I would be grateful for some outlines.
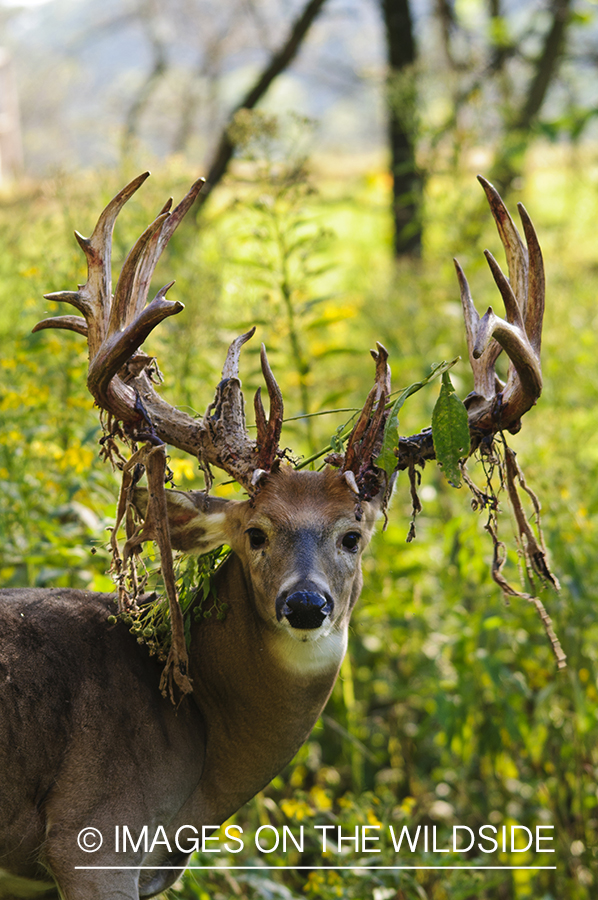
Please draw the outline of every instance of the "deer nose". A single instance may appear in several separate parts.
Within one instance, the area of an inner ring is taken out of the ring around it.
[[[294,592],[286,597],[280,597],[277,603],[277,617],[279,621],[285,616],[293,628],[304,629],[312,629],[319,628],[327,617],[331,614],[334,605],[332,599],[312,591],[301,590]]]

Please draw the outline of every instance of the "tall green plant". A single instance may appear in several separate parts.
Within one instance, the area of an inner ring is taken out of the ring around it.
[[[258,319],[268,326],[276,347],[278,334],[285,335],[300,406],[298,414],[303,416],[307,448],[310,453],[315,451],[315,438],[310,414],[315,410],[317,402],[313,392],[313,355],[307,341],[321,322],[322,307],[334,298],[326,289],[326,277],[331,268],[329,253],[332,232],[322,224],[314,203],[316,191],[309,173],[305,133],[311,127],[308,120],[295,116],[284,122],[273,116],[242,110],[236,117],[230,132],[248,169],[248,184],[242,194],[242,215],[247,224],[239,236],[244,251],[235,258],[255,288],[259,306]],[[332,351],[329,347],[323,347],[320,356]],[[327,312],[329,322],[334,318]]]

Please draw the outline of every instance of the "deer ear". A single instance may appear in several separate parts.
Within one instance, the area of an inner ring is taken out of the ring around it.
[[[174,549],[200,555],[206,553],[230,541],[228,534],[228,519],[226,512],[234,502],[208,495],[200,491],[165,490],[171,543]],[[136,487],[134,491],[133,503],[141,515],[146,514],[148,490],[144,487]]]

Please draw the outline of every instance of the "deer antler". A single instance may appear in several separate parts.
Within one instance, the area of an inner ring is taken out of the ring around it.
[[[362,500],[369,500],[379,492],[380,486],[375,460],[378,456],[383,441],[384,429],[388,414],[386,407],[391,391],[391,372],[387,362],[388,353],[381,343],[377,343],[377,350],[370,351],[376,365],[375,383],[370,391],[363,408],[349,437],[341,469]]]
[[[534,227],[523,205],[517,204],[526,241],[525,245],[499,194],[490,182],[478,175],[478,180],[484,189],[505,250],[509,275],[507,280],[491,253],[484,251],[492,273],[504,301],[506,318],[497,317],[491,306],[481,318],[474,307],[468,283],[459,264],[455,261],[465,322],[470,362],[474,377],[474,390],[465,400],[468,412],[472,452],[486,436],[505,430],[515,433],[520,429],[520,419],[536,402],[542,391],[540,354],[545,292],[543,259]],[[419,434],[399,439],[398,469],[435,458],[431,429],[426,429]],[[510,360],[506,383],[502,383],[495,373],[496,360],[504,348]]]
[[[201,421],[167,404],[153,387],[151,361],[139,348],[150,333],[164,319],[183,310],[183,304],[165,299],[170,283],[146,306],[150,280],[162,251],[202,187],[203,180],[198,180],[174,211],[169,201],[131,249],[112,297],[111,290],[111,238],[116,216],[149,175],[145,173],[126,186],[104,209],[90,239],[75,235],[87,258],[88,279],[78,290],[45,295],[49,299],[71,303],[82,315],[47,318],[33,329],[56,328],[70,329],[88,337],[90,361],[87,384],[98,405],[121,423],[130,438],[167,442],[198,458],[210,482],[209,465],[222,468],[252,494],[258,490],[259,479],[276,465],[283,414],[282,397],[262,348],[262,368],[270,399],[270,417],[266,420],[259,390],[254,400],[258,441],[250,440],[245,425],[244,403],[238,371],[240,347],[254,334],[252,330],[231,343],[216,396]],[[490,307],[481,318],[475,309],[464,273],[456,262],[475,389],[466,400],[473,448],[485,437],[501,430],[518,431],[521,416],[534,405],[541,392],[540,344],[544,302],[544,277],[542,257],[534,228],[522,204],[518,204],[527,247],[493,185],[480,177],[506,253],[509,276],[508,280],[490,253],[485,253],[505,305],[506,318],[498,317]],[[375,461],[383,438],[390,387],[386,350],[378,344],[375,382],[348,442],[346,453],[337,462],[362,499],[369,499],[378,491]],[[398,468],[403,469],[435,457],[430,428],[419,434],[399,439]],[[494,364],[503,348],[511,360],[505,385],[497,378]]]
[[[147,299],[151,278],[163,250],[204,184],[204,179],[198,180],[174,210],[170,199],[134,245],[124,264],[113,296],[111,289],[111,256],[112,234],[116,218],[126,203],[146,180],[149,174],[145,172],[124,188],[103,211],[90,238],[76,237],[86,256],[88,269],[87,281],[76,290],[46,294],[48,300],[69,302],[82,316],[60,316],[43,320],[33,330],[60,328],[75,331],[87,337],[89,348],[88,386],[98,406],[107,411],[114,421],[122,423],[125,433],[133,440],[149,440],[155,443],[166,442],[197,457],[210,484],[210,464],[223,469],[251,493],[256,492],[260,474],[270,471],[276,462],[283,414],[282,397],[262,347],[262,368],[270,399],[270,415],[268,423],[258,393],[256,407],[258,426],[258,442],[250,440],[245,425],[244,403],[239,376],[239,355],[241,347],[253,334],[255,329],[236,339],[230,346],[215,397],[202,420],[197,420],[167,403],[156,391],[152,382],[152,359],[139,349],[151,332],[162,320],[183,310],[182,302],[166,300],[166,294],[174,282],[162,287],[148,305]]]
[[[461,297],[465,320],[470,361],[474,375],[474,391],[468,400],[471,428],[484,433],[496,431],[496,426],[513,432],[518,430],[520,417],[535,404],[541,393],[542,383],[540,360],[541,335],[545,292],[543,260],[535,231],[523,204],[518,205],[527,245],[523,245],[520,235],[500,196],[490,182],[479,176],[479,180],[485,191],[506,253],[509,279],[505,277],[491,253],[485,250],[485,255],[505,305],[506,319],[497,316],[490,306],[481,319],[473,305],[467,281],[459,264],[455,262],[461,290]],[[506,384],[502,384],[496,377],[495,364],[502,348],[511,359]]]
[[[542,391],[540,354],[545,292],[543,260],[535,230],[523,204],[518,205],[526,242],[525,246],[499,194],[490,182],[479,175],[478,179],[484,189],[505,250],[509,275],[507,280],[491,253],[484,251],[492,273],[504,301],[506,318],[497,317],[491,306],[481,318],[474,307],[468,283],[459,263],[455,261],[466,328],[469,357],[474,377],[474,391],[465,399],[471,436],[471,451],[475,450],[483,439],[505,429],[513,433],[519,430],[521,417],[535,404]],[[376,380],[350,436],[344,458],[333,453],[326,459],[333,464],[340,465],[347,479],[361,499],[369,499],[378,492],[376,460],[383,438],[390,387],[390,371],[387,365],[387,351],[378,343],[378,351],[371,351],[376,363]],[[397,468],[413,470],[413,466],[436,458],[431,428],[427,428],[418,434],[399,438]],[[506,384],[495,373],[496,360],[504,348],[510,360]]]
[[[497,317],[491,306],[481,318],[474,307],[468,283],[459,264],[455,261],[465,321],[470,362],[474,377],[474,391],[466,398],[472,453],[484,438],[503,430],[518,432],[521,418],[536,402],[542,390],[540,355],[545,286],[542,255],[534,228],[524,206],[518,205],[526,241],[525,246],[502,200],[491,183],[479,175],[479,180],[484,189],[505,250],[509,275],[508,280],[488,250],[485,255],[504,302],[506,318]],[[376,365],[375,383],[351,433],[344,456],[334,453],[326,458],[329,463],[340,466],[351,487],[361,500],[370,499],[380,491],[379,470],[375,464],[383,441],[390,393],[390,371],[387,364],[388,353],[379,343],[378,350],[372,352]],[[399,438],[397,468],[414,471],[414,466],[436,458],[431,427],[415,435]],[[495,373],[496,360],[504,348],[510,361],[506,383],[502,383]]]

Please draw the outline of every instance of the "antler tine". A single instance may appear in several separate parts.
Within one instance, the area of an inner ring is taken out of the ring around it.
[[[528,247],[529,268],[528,279],[528,301],[524,316],[526,329],[531,345],[538,357],[540,353],[545,299],[545,277],[542,253],[534,226],[523,204],[519,203],[518,208]]]
[[[76,231],[75,236],[86,257],[88,269],[88,277],[85,285],[79,287],[78,293],[84,308],[79,307],[85,316],[89,329],[89,338],[90,359],[96,354],[105,337],[110,314],[111,294],[111,269],[112,233],[116,219],[126,203],[148,178],[150,173],[146,171],[132,181],[115,196],[102,212],[90,238],[85,238]]]
[[[73,331],[87,337],[88,333],[88,327],[84,318],[79,316],[72,316],[67,315],[48,318],[43,320],[33,326],[32,333],[47,329],[61,329]],[[47,299],[50,295],[45,295]]]
[[[202,182],[197,182],[172,214],[168,212],[173,201],[168,202],[158,217],[136,243],[124,265],[113,300],[111,292],[111,267],[112,235],[116,219],[123,207],[150,175],[146,172],[134,179],[111,200],[100,215],[90,239],[74,233],[87,259],[87,281],[75,291],[63,291],[45,295],[47,299],[72,303],[83,316],[60,316],[46,319],[36,325],[34,331],[57,328],[74,331],[87,337],[90,361],[88,386],[98,405],[133,429],[145,421],[145,416],[136,398],[136,392],[142,387],[147,398],[151,392],[151,385],[136,383],[125,384],[117,375],[120,368],[135,353],[151,331],[161,320],[182,310],[182,303],[165,300],[165,295],[171,284],[164,287],[146,308],[145,303],[149,281],[158,258],[168,239],[197,194]],[[138,296],[140,277],[147,280],[143,297]],[[188,436],[184,433],[179,437],[188,444]]]
[[[502,350],[501,346],[493,339],[486,348],[483,360],[474,353],[480,318],[474,306],[468,282],[464,273],[458,261],[453,259],[459,283],[461,299],[466,331],[469,359],[474,377],[474,388],[473,397],[489,400],[495,396],[497,387],[497,377],[494,371],[495,362]],[[499,391],[504,386],[501,381]],[[468,402],[472,402],[471,394]]]
[[[157,244],[154,238],[159,235],[169,218],[169,213],[165,210],[154,220],[137,241],[125,260],[111,304],[106,336],[89,364],[88,387],[100,407],[107,409],[125,421],[138,420],[139,414],[134,394],[115,378],[121,367],[139,348],[154,328],[164,319],[185,309],[181,302],[165,300],[165,295],[174,282],[163,287],[149,305],[145,306],[149,282],[159,256],[155,251]],[[154,252],[150,251],[153,243]]]
[[[163,288],[149,306],[153,309],[150,316],[143,315],[151,278],[161,254],[184,216],[191,206],[205,182],[203,178],[197,180],[171,214],[172,199],[167,202],[158,216],[140,237],[128,255],[118,280],[111,309],[108,336],[113,335],[137,321],[140,328],[132,330],[127,342],[131,346],[134,333],[138,331],[139,344],[130,351],[136,350],[147,337],[150,331],[165,317],[176,314],[184,308],[182,304],[164,300],[165,294],[171,285]],[[148,331],[149,322],[153,323]]]
[[[270,401],[269,416],[267,422],[262,402],[260,388],[256,393],[254,399],[254,407],[256,416],[258,457],[257,468],[266,472],[270,472],[276,459],[278,450],[283,421],[284,409],[282,394],[270,367],[267,357],[265,345],[262,343],[260,354],[262,372],[267,386]]]
[[[254,325],[249,331],[233,340],[228,349],[222,372],[222,381],[233,379],[239,380],[239,368],[240,354],[242,346],[254,336],[256,329]]]
[[[132,181],[113,198],[101,214],[90,238],[85,238],[75,230],[75,236],[86,257],[88,270],[87,282],[75,291],[63,291],[44,294],[46,300],[71,303],[83,315],[84,320],[79,321],[79,317],[66,316],[45,320],[37,325],[33,330],[41,330],[47,328],[61,328],[87,335],[90,351],[90,358],[93,358],[104,340],[110,313],[111,295],[111,239],[115,221],[123,207],[149,176],[149,172],[145,172]]]
[[[180,223],[193,204],[206,182],[205,178],[201,177],[195,182],[187,193],[171,213],[167,222],[157,239],[156,257],[156,263],[162,252]]]
[[[160,231],[169,215],[166,211],[158,216],[143,233],[136,242],[125,260],[118,279],[111,305],[107,336],[109,337],[133,322],[136,316],[145,305],[146,296],[140,297],[134,290],[138,287],[139,271],[143,264],[149,244],[156,233]]]
[[[484,190],[504,248],[511,286],[519,304],[524,318],[528,299],[528,252],[523,242],[516,226],[496,188],[486,179],[482,175],[477,175],[478,180]]]
[[[214,401],[208,406],[202,422],[201,431],[198,435],[200,446],[199,456],[209,485],[211,481],[209,465],[213,465],[226,471],[250,493],[255,493],[257,487],[252,478],[257,466],[257,450],[255,442],[251,441],[246,429],[243,394],[239,377],[239,357],[241,348],[255,333],[255,327],[248,332],[236,338],[229,347],[222,373],[222,378],[217,387]]]
[[[491,307],[480,321],[473,355],[481,357],[485,345],[490,335],[494,337],[507,353],[520,381],[524,396],[537,398],[541,393],[542,381],[539,357],[530,343],[517,301],[508,281],[489,251],[484,251],[493,275],[504,301],[507,317],[507,321],[495,316]],[[508,388],[515,381],[511,373],[506,383]]]
[[[376,363],[375,383],[368,395],[367,399],[348,440],[341,472],[353,472],[362,499],[370,499],[378,490],[375,461],[379,453],[383,440],[384,428],[388,414],[386,407],[390,394],[390,368],[387,363],[388,353],[381,343],[377,343],[377,350],[370,351]]]
[[[258,387],[254,396],[254,410],[257,433],[257,446],[263,446],[266,439],[268,423],[266,417],[264,407],[261,398],[261,387]]]
[[[171,282],[160,290],[151,303],[147,305],[131,324],[104,343],[89,366],[88,379],[88,388],[100,406],[114,413],[114,407],[123,397],[122,392],[119,393],[113,379],[125,363],[131,358],[155,327],[167,317],[177,314],[185,308],[179,301],[166,301],[165,294],[175,282]],[[131,411],[139,412],[127,402],[126,411],[122,416],[125,421],[131,418]]]
[[[376,363],[376,368],[375,381],[380,387],[381,391],[389,395],[391,390],[391,371],[388,362],[388,352],[380,342],[376,342],[377,350],[370,350],[370,354]]]
[[[518,329],[524,330],[524,322],[520,308],[516,297],[509,281],[504,275],[499,265],[489,250],[485,250],[484,254],[493,275],[496,284],[500,292],[504,302],[507,321],[514,325]],[[481,350],[477,356],[481,355]]]
[[[162,253],[182,219],[191,207],[205,183],[205,178],[200,178],[193,185],[175,209],[171,211],[172,203],[172,197],[163,207],[154,224],[163,218],[161,227],[156,227],[137,263],[134,280],[131,291],[134,302],[130,303],[130,316],[131,320],[139,314],[145,305],[152,276]]]

